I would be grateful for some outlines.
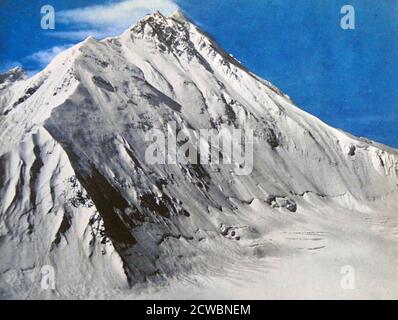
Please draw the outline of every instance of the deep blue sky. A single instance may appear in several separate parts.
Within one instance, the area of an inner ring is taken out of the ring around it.
[[[188,0],[173,1],[196,23],[203,29],[208,32],[229,52],[255,73],[272,82],[283,90],[302,108],[332,125],[359,136],[363,136],[398,148],[398,0]],[[120,18],[114,24],[102,23],[99,15],[95,22],[84,17],[71,22],[56,18],[56,30],[40,30],[40,7],[45,4],[52,4],[57,12],[99,4],[114,4],[121,1],[85,0],[0,0],[0,71],[19,63],[32,73],[42,68],[53,54],[67,45],[75,43],[92,30],[100,31],[95,35],[118,33],[136,20],[137,16],[154,9],[150,5],[156,2],[163,6],[161,11],[173,10],[171,0],[131,0],[141,2],[141,8],[134,9],[131,23]],[[344,30],[340,28],[340,8],[346,4],[353,5],[356,11],[356,30]],[[150,8],[145,8],[144,1]]]

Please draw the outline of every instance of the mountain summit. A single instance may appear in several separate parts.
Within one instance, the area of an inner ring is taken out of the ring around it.
[[[58,55],[43,71],[28,79],[20,77],[18,71],[0,79],[17,79],[0,88],[0,297],[32,298],[52,296],[71,298],[110,297],[138,292],[165,283],[207,283],[205,279],[243,279],[248,286],[272,269],[276,277],[283,276],[288,268],[302,270],[310,264],[316,275],[322,274],[328,282],[337,279],[342,265],[359,264],[364,276],[372,277],[375,263],[383,264],[384,279],[394,293],[390,279],[396,279],[397,204],[398,194],[398,151],[365,139],[359,139],[329,126],[295,106],[289,97],[268,82],[251,73],[178,11],[169,17],[156,13],[146,16],[122,35],[98,41],[92,37]],[[151,142],[147,138],[152,129],[166,130],[175,123],[175,132],[168,133],[175,139],[178,132],[188,129],[192,132],[208,129],[226,133],[238,130],[253,132],[253,169],[248,175],[237,175],[235,163],[182,163],[157,165],[147,162],[145,155]],[[44,268],[54,268],[55,290],[45,290],[40,282]],[[258,280],[255,285],[268,292],[273,282]],[[247,290],[247,297],[254,298],[255,291]],[[338,274],[330,277],[328,267]],[[380,232],[380,221],[385,221]]]

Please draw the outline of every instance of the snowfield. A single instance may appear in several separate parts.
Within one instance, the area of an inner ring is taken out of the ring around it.
[[[356,137],[331,127],[295,106],[291,99],[268,82],[255,76],[178,11],[169,17],[156,13],[146,16],[120,36],[99,41],[90,38],[58,55],[43,71],[28,80],[21,69],[15,68],[0,77],[0,298],[5,299],[95,299],[183,299],[344,298],[398,298],[398,151],[372,141]],[[235,164],[177,164],[151,165],[145,159],[146,135],[152,128],[164,130],[171,121],[177,123],[177,129],[252,129],[254,133],[254,170],[248,175],[235,175]],[[43,281],[48,266],[54,270],[54,289],[50,291]],[[344,286],[345,270],[349,270],[350,289]]]

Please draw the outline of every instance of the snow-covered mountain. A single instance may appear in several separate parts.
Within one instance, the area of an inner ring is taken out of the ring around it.
[[[147,16],[120,36],[99,41],[90,38],[58,55],[43,71],[28,79],[20,68],[0,75],[0,297],[38,297],[81,298],[147,295],[146,297],[197,297],[209,292],[218,297],[241,297],[254,298],[272,295],[279,297],[304,296],[306,288],[320,297],[324,291],[340,295],[340,267],[351,264],[356,270],[362,298],[380,283],[387,288],[376,296],[398,296],[397,284],[390,279],[397,279],[398,202],[398,151],[374,142],[357,138],[333,128],[298,108],[287,95],[246,69],[178,11],[169,17],[156,13]],[[153,128],[164,129],[170,121],[177,123],[177,129],[252,129],[254,134],[253,171],[248,175],[236,175],[234,164],[179,164],[152,165],[145,161],[146,133]],[[55,290],[44,290],[42,283],[44,265],[55,269]],[[286,280],[297,287],[281,285]],[[185,291],[180,288],[183,284],[191,289]],[[292,276],[293,270],[301,275]]]

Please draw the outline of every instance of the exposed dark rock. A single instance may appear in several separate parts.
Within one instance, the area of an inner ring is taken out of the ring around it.
[[[138,210],[126,201],[123,197],[107,180],[97,169],[93,168],[90,176],[85,176],[80,179],[79,180],[88,192],[100,213],[104,223],[107,235],[112,239],[120,243],[131,245],[136,244],[136,241],[132,234],[132,229],[140,219]]]
[[[271,206],[273,208],[285,208],[290,211],[292,212],[296,212],[297,210],[297,205],[294,200],[291,199],[283,196],[279,196],[269,195],[265,200],[265,202]]]
[[[348,154],[349,156],[353,156],[355,155],[356,147],[354,145],[350,145]]]
[[[3,188],[5,184],[6,172],[6,162],[5,157],[4,155],[0,157],[0,189],[2,189]]]
[[[27,100],[29,98],[38,90],[40,86],[34,86],[36,87],[31,87],[25,90],[25,95],[21,97],[13,104],[13,108],[14,108],[20,104],[21,104]]]
[[[240,236],[238,235],[237,234],[237,228],[232,226],[228,226],[224,224],[221,224],[220,227],[220,234],[226,238],[233,240],[240,240]]]
[[[2,84],[6,82],[7,81],[14,82],[22,79],[26,77],[26,73],[25,72],[22,68],[18,67],[16,67],[4,73],[0,73],[0,84]]]
[[[41,158],[39,146],[35,145],[34,148],[35,159],[31,167],[30,172],[30,180],[29,184],[30,188],[30,201],[32,206],[36,208],[36,182],[38,177],[40,173],[40,171],[44,164]]]
[[[92,79],[94,84],[103,89],[110,92],[114,92],[115,90],[116,89],[112,86],[113,85],[101,77],[99,76],[93,76]]]
[[[236,122],[237,118],[235,113],[231,104],[229,104],[223,95],[221,96],[223,103],[224,101],[225,107],[225,113],[227,117],[229,125],[230,124],[236,124]]]
[[[266,140],[271,147],[273,149],[274,149],[279,146],[279,142],[277,137],[273,129],[271,128],[269,128],[266,135]]]
[[[76,208],[80,207],[80,206],[89,208],[93,206],[93,204],[90,197],[88,195],[84,195],[82,191],[80,190],[79,189],[76,193],[75,197],[71,198],[70,201],[71,205]]]
[[[147,209],[154,213],[158,214],[164,217],[169,218],[170,216],[170,211],[169,206],[172,205],[170,198],[166,195],[164,194],[163,193],[162,198],[157,198],[154,194],[150,193],[146,193],[140,196],[140,202],[142,207]]]
[[[385,167],[385,164],[381,156],[379,155],[378,154],[379,161],[381,166],[384,167]]]
[[[62,221],[53,242],[53,246],[55,245],[59,245],[59,244],[61,240],[61,236],[63,236],[71,226],[71,224],[67,215],[65,214],[64,213]]]

